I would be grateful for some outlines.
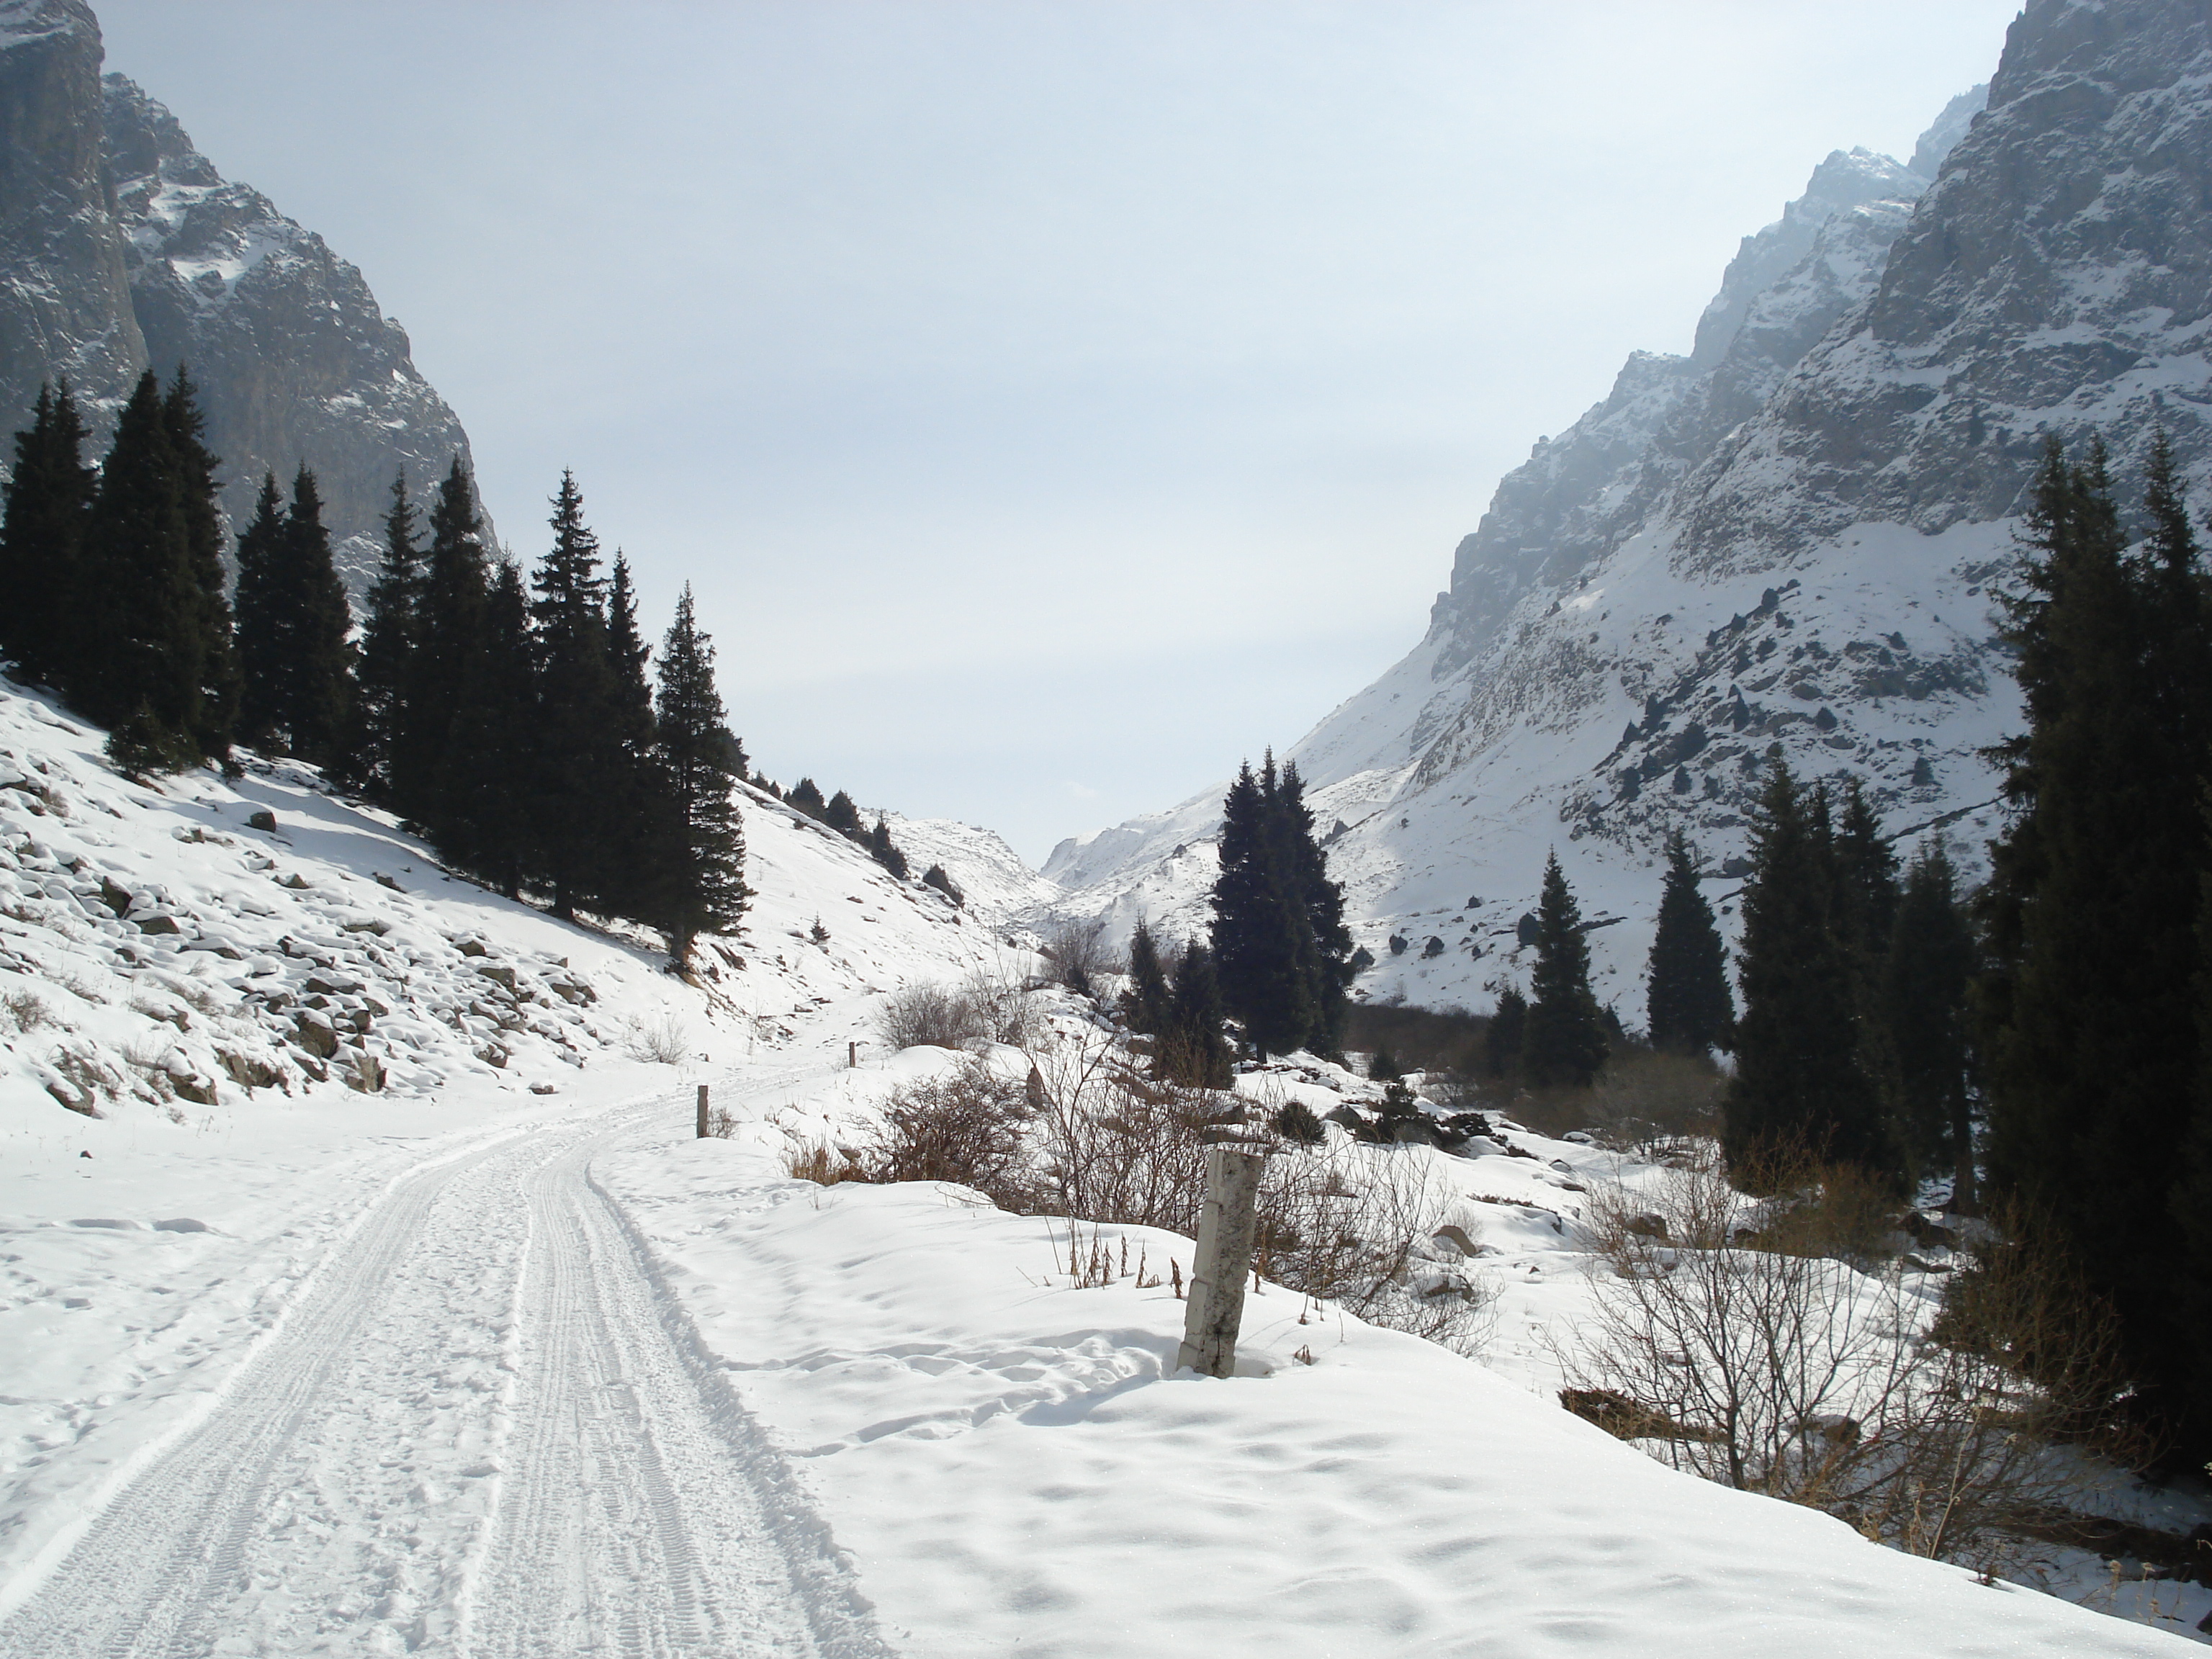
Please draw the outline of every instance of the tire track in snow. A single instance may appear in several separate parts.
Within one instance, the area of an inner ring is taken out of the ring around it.
[[[834,1545],[775,1452],[703,1357],[625,1220],[586,1170],[598,1146],[668,1112],[665,1105],[616,1121],[527,1131],[401,1180],[325,1268],[286,1326],[241,1370],[209,1415],[125,1488],[38,1590],[0,1628],[0,1659],[173,1659],[231,1652],[453,1652],[501,1656],[791,1654],[862,1659],[888,1655]]]

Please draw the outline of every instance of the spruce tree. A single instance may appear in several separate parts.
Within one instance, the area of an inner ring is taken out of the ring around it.
[[[1880,1178],[1897,1176],[1901,1157],[1887,1131],[1875,1082],[1863,1068],[1861,982],[1850,945],[1838,930],[1837,861],[1825,790],[1801,791],[1778,752],[1753,822],[1753,873],[1745,890],[1741,971],[1743,1006],[1735,1030],[1735,1072],[1723,1096],[1723,1151],[1739,1184],[1758,1185],[1776,1160],[1807,1156],[1857,1165]]]
[[[875,824],[866,838],[872,856],[896,879],[904,880],[909,878],[910,867],[903,854],[892,840],[885,817],[879,814]]]
[[[1315,838],[1313,817],[1304,800],[1304,782],[1294,761],[1283,767],[1275,806],[1275,824],[1296,914],[1302,923],[1300,962],[1310,982],[1316,1015],[1304,1045],[1324,1055],[1340,1053],[1346,1003],[1346,989],[1353,975],[1352,937],[1344,920],[1344,889],[1328,877],[1326,855]]]
[[[611,570],[607,604],[607,654],[614,681],[609,713],[619,776],[598,887],[604,906],[615,913],[646,920],[666,907],[658,890],[666,880],[662,872],[681,833],[672,784],[656,744],[656,717],[647,669],[651,653],[638,629],[635,597],[625,556],[618,551]]]
[[[22,678],[32,684],[58,684],[68,677],[68,665],[88,648],[82,611],[88,599],[80,590],[80,566],[99,474],[82,459],[86,431],[65,380],[55,386],[42,384],[29,429],[15,434],[14,464],[0,527],[0,653],[13,659]]]
[[[2200,787],[2212,768],[2206,739],[2207,605],[2194,537],[2165,446],[2152,456],[2149,541],[2131,555],[2112,494],[2101,444],[2074,465],[2053,442],[2038,476],[2024,533],[2019,593],[2007,607],[2028,729],[2001,750],[2013,819],[1993,848],[1987,933],[1995,968],[1984,984],[1990,1183],[2046,1218],[2095,1287],[2113,1299],[2144,1407],[2187,1424],[2184,1438],[2212,1447],[2212,1413],[2197,1404],[2202,1363],[2174,1302],[2207,1313],[2203,1230],[2161,1154],[2202,1134],[2203,1066],[2195,982],[2203,963],[2193,915],[2209,860]]]
[[[833,829],[858,839],[864,835],[864,825],[856,805],[846,791],[840,789],[830,797],[820,816],[823,822]]]
[[[285,519],[283,498],[272,473],[265,472],[252,518],[238,538],[234,636],[242,672],[241,699],[237,730],[242,740],[259,749],[275,746],[281,713],[281,690],[276,667],[288,645],[282,631],[283,605],[279,590],[285,540]]]
[[[340,768],[343,781],[382,802],[394,800],[393,763],[404,732],[415,722],[410,696],[421,639],[424,585],[422,550],[418,544],[418,519],[403,472],[395,477],[384,525],[384,546],[378,576],[368,595],[355,692]]]
[[[511,899],[519,896],[532,841],[531,815],[538,777],[536,671],[528,623],[529,607],[520,566],[501,559],[477,620],[477,641],[470,653],[440,773],[431,782],[441,816],[436,842],[452,862],[478,873]]]
[[[487,601],[492,576],[483,544],[471,477],[456,454],[431,506],[416,632],[399,723],[393,732],[390,773],[393,805],[400,815],[442,836],[449,827],[453,808],[441,794],[446,779],[467,776],[466,757],[448,757],[470,691],[486,671],[477,659],[487,648]],[[482,735],[481,722],[471,730]]]
[[[87,523],[77,608],[86,624],[83,649],[73,655],[62,690],[90,720],[112,727],[146,763],[184,766],[199,758],[210,641],[194,560],[191,514],[185,499],[185,467],[157,380],[148,372],[122,410]]]
[[[787,804],[806,816],[819,821],[823,819],[827,806],[818,787],[810,775],[801,778],[785,798]]]
[[[1954,1177],[1950,1208],[1963,1214],[1977,1213],[1977,1185],[1972,1135],[1968,989],[1977,963],[1972,931],[1957,895],[1955,875],[1942,842],[1936,838],[1924,846],[1908,867],[1881,972],[1879,1010],[1895,1076],[1899,1127],[1915,1164],[1923,1170],[1948,1170]]]
[[[1521,1057],[1524,1074],[1537,1086],[1566,1085],[1588,1087],[1607,1054],[1599,1013],[1589,981],[1589,949],[1578,908],[1554,852],[1547,859],[1538,908],[1539,933],[1532,983],[1533,995],[1527,1011]]]
[[[1194,939],[1186,943],[1174,971],[1167,1022],[1155,1046],[1154,1075],[1163,1079],[1194,1088],[1222,1089],[1231,1086],[1233,1078],[1230,1046],[1223,1034],[1224,1003],[1212,953],[1203,942]]]
[[[348,640],[352,620],[346,592],[335,570],[330,534],[322,520],[322,503],[314,474],[303,465],[296,473],[286,519],[282,595],[290,608],[290,647],[280,681],[287,687],[283,722],[292,753],[319,766],[330,764],[337,756],[348,719],[354,652]]]
[[[1695,863],[1686,835],[1677,828],[1666,842],[1667,869],[1647,969],[1647,1025],[1654,1048],[1695,1054],[1729,1046],[1735,1008],[1727,975],[1724,950],[1711,907],[1700,892]]]
[[[750,895],[743,879],[744,845],[734,787],[744,770],[743,751],[729,731],[714,677],[714,650],[710,637],[696,628],[691,590],[686,585],[661,652],[657,719],[659,748],[676,810],[675,861],[668,923],[672,957],[680,969],[687,963],[692,940],[700,932],[727,932],[735,927]]]
[[[1500,1079],[1518,1072],[1526,1032],[1528,1000],[1517,987],[1510,984],[1497,988],[1495,1007],[1486,1029],[1486,1057],[1490,1075]]]
[[[1245,763],[1224,799],[1218,871],[1210,899],[1214,913],[1211,942],[1223,1003],[1243,1028],[1246,1039],[1260,1054],[1286,1053],[1301,1046],[1321,1017],[1301,951],[1302,934],[1274,818],[1278,781],[1271,754],[1259,775]]]
[[[216,476],[220,461],[203,442],[206,422],[198,405],[197,391],[181,362],[162,404],[163,416],[176,466],[192,611],[189,625],[198,658],[198,690],[190,732],[200,753],[211,759],[228,758],[241,696],[241,672],[234,647],[233,616],[226,592],[228,577],[223,561],[223,530]]]
[[[1170,990],[1154,936],[1146,919],[1139,918],[1129,946],[1130,985],[1120,999],[1121,1013],[1131,1031],[1141,1034],[1158,1034],[1164,1028],[1169,1016]]]
[[[599,575],[599,541],[584,522],[581,497],[572,473],[565,471],[552,504],[553,544],[533,575],[532,635],[537,665],[538,737],[532,863],[532,875],[550,890],[555,915],[573,921],[577,903],[601,899],[612,875],[608,848],[618,839],[616,822],[623,770],[615,708],[618,682],[610,657],[605,580]]]

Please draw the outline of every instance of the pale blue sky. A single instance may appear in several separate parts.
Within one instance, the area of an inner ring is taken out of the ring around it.
[[[226,175],[251,181],[358,264],[471,434],[486,500],[518,556],[539,553],[545,495],[574,466],[602,538],[630,550],[656,628],[688,579],[721,649],[725,696],[760,763],[906,811],[988,823],[1037,861],[1059,837],[1175,803],[1267,744],[1285,745],[1411,647],[1498,476],[1602,394],[1629,349],[1681,349],[1737,239],[1772,218],[1828,149],[1861,143],[1901,156],[1947,99],[1991,72],[2013,6],[1976,0],[1636,0],[1636,3],[1249,0],[793,0],[588,4],[538,0],[97,0],[112,66],[167,103]]]

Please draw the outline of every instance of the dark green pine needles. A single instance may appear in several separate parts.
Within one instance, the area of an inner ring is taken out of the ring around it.
[[[1669,835],[1666,847],[1667,870],[1647,970],[1647,1020],[1649,1037],[1655,1048],[1698,1054],[1729,1044],[1735,1014],[1723,945],[1711,909],[1699,890],[1695,860],[1685,835],[1678,829]]]
[[[1547,857],[1537,915],[1539,930],[1530,1000],[1526,1012],[1521,1054],[1523,1075],[1535,1085],[1589,1085],[1607,1055],[1599,1011],[1589,983],[1589,956],[1579,910],[1554,852]]]

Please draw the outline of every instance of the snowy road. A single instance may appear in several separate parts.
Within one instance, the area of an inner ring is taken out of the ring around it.
[[[885,1655],[827,1531],[653,1279],[621,1214],[589,1175],[592,1154],[643,1123],[637,1110],[510,1133],[406,1175],[374,1206],[203,1418],[136,1475],[0,1630],[0,1659],[261,1654],[707,1655]]]

